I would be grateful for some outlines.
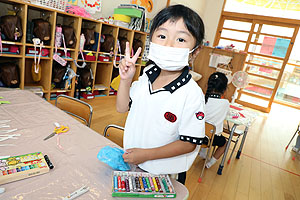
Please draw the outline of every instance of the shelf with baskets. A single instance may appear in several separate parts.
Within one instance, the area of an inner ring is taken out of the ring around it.
[[[19,81],[17,88],[24,89],[29,89],[39,91],[46,100],[53,99],[54,96],[62,93],[73,96],[77,93],[75,92],[84,93],[88,91],[95,94],[95,96],[109,96],[112,81],[118,76],[118,69],[114,66],[119,60],[125,52],[121,52],[125,47],[121,40],[125,38],[130,43],[130,52],[134,52],[137,45],[140,45],[144,51],[147,34],[142,32],[128,29],[114,25],[107,24],[99,21],[78,16],[64,12],[58,8],[44,6],[45,1],[37,0],[31,1],[32,3],[16,0],[0,0],[0,16],[14,15],[15,13],[20,18],[22,27],[21,35],[20,39],[16,40],[2,39],[3,50],[0,54],[0,65],[10,62],[17,66]],[[75,75],[67,84],[58,84],[54,82],[57,61],[53,58],[55,54],[64,59],[67,63],[64,70],[71,69],[75,74],[79,75],[82,71],[78,67],[84,64],[82,57],[83,54],[86,67],[91,74],[90,87],[78,87]],[[65,36],[65,47],[63,42],[56,49],[55,40],[57,27],[61,27]],[[35,64],[39,59],[40,79],[33,78],[32,74]],[[133,80],[137,80],[141,70],[141,56],[137,61],[137,69]],[[80,45],[80,38],[81,34],[85,34],[86,42],[81,52]],[[47,33],[39,33],[36,29],[37,26],[47,27]],[[33,38],[38,38],[43,42],[42,47],[34,44]],[[71,36],[66,33],[63,31],[71,31]],[[122,45],[118,46],[118,40]],[[6,12],[10,9],[15,11]],[[54,0],[54,4],[59,1]],[[5,84],[1,86],[9,87]],[[38,25],[40,23],[45,25]],[[136,44],[137,40],[139,44]]]

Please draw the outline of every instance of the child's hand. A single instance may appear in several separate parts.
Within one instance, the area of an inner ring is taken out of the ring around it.
[[[139,164],[144,162],[147,161],[146,150],[147,149],[135,148],[131,148],[133,149],[128,149],[127,148],[126,153],[123,154],[124,161],[131,164]]]
[[[130,53],[129,42],[126,42],[125,57],[125,58],[121,60],[119,66],[119,71],[120,77],[123,81],[124,80],[132,79],[135,73],[136,69],[135,65],[136,61],[138,58],[141,52],[141,47],[139,47],[137,51],[133,57],[131,59],[130,57]]]

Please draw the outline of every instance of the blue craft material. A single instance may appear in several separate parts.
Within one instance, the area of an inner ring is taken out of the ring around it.
[[[115,170],[126,171],[130,170],[130,168],[129,164],[124,162],[124,160],[122,156],[124,153],[125,152],[121,149],[115,147],[105,146],[99,152],[97,156],[98,159],[103,162],[107,164]]]

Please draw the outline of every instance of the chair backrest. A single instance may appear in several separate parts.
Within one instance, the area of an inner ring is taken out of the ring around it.
[[[201,145],[202,148],[206,148],[211,146],[212,141],[213,141],[216,130],[215,126],[214,125],[207,122],[205,122],[205,134],[209,139],[209,141],[207,145]]]
[[[91,124],[92,115],[93,111],[92,106],[85,102],[75,98],[65,95],[58,95],[55,102],[55,106],[59,108],[69,114],[80,120],[80,121],[85,123],[89,128]]]
[[[123,141],[124,127],[118,125],[112,124],[110,124],[106,126],[104,130],[103,135],[105,137],[109,137],[109,139],[117,144],[121,147],[123,147]]]

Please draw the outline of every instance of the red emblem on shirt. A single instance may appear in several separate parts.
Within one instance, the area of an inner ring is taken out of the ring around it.
[[[176,115],[170,112],[166,112],[164,115],[164,116],[168,121],[172,122],[172,123],[176,121],[177,119]]]
[[[199,113],[195,113],[198,120],[202,120],[204,117],[204,113],[202,112],[197,112]]]

